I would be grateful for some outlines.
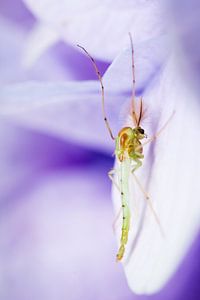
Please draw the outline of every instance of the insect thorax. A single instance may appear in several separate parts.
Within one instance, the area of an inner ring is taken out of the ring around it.
[[[119,160],[119,161],[123,161],[123,160],[128,158],[135,159],[139,156],[140,158],[143,151],[142,145],[140,141],[142,139],[146,136],[143,129],[139,126],[134,128],[129,127],[125,127],[120,130],[116,139],[116,148],[115,153]]]

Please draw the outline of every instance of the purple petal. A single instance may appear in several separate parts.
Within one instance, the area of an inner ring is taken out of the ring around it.
[[[195,84],[194,88],[196,88],[199,93],[200,79],[199,67],[200,61],[200,41],[199,37],[200,25],[200,20],[199,16],[200,12],[200,4],[198,0],[184,1],[186,0],[181,1],[180,0],[176,1],[169,1],[169,3],[166,3],[170,20],[171,20],[172,26],[170,26],[171,33],[174,38],[174,42],[176,42],[179,50],[184,55],[182,58],[182,64],[184,64],[188,67],[183,71],[191,77],[192,77],[193,85]]]
[[[100,86],[98,82],[91,82],[86,82],[52,83],[27,83],[9,86],[1,89],[0,94],[0,115],[5,117],[18,123],[43,132],[69,140],[78,142],[87,147],[94,147],[100,149],[110,149],[112,145],[105,127],[102,115],[101,102]],[[111,123],[117,127],[116,121],[125,98],[119,95],[113,94],[108,90],[107,97],[107,107],[109,114]]]
[[[0,48],[0,68],[1,66],[0,81],[1,85],[4,84],[32,80],[50,81],[55,80],[79,80],[96,78],[96,75],[93,69],[91,68],[87,58],[73,49],[61,43],[59,43],[48,51],[29,69],[26,68],[24,63],[25,57],[25,50],[27,46],[29,36],[29,32],[23,28],[18,27],[11,22],[3,18],[0,18],[0,37],[1,41]],[[101,63],[99,66],[102,73],[108,65]]]
[[[14,26],[13,24],[2,18],[0,18],[1,29],[0,30],[0,37],[1,41],[0,50],[0,61],[1,71],[0,80],[1,84],[10,83],[34,79],[37,80],[52,80],[57,78],[57,80],[62,79],[71,78],[71,72],[67,71],[67,69],[64,69],[62,65],[58,63],[54,53],[47,53],[32,69],[28,71],[22,64],[24,48],[26,44],[27,33]]]
[[[34,181],[32,177],[42,178],[48,169],[57,168],[62,168],[62,166],[71,165],[77,163],[84,162],[88,157],[85,152],[77,147],[74,147],[70,144],[54,138],[41,134],[35,132],[15,125],[10,122],[1,120],[0,133],[0,140],[1,148],[0,157],[1,165],[0,174],[1,180],[0,185],[1,205],[7,205],[14,204],[16,198],[18,198],[20,194],[28,191],[30,187],[34,186]]]
[[[15,26],[18,27],[23,27],[23,30],[28,30],[31,28],[35,21],[35,19],[32,14],[27,8],[24,4],[22,0],[8,0],[4,1],[0,1],[0,8],[1,16],[5,18],[10,22],[11,22],[15,23]]]
[[[7,191],[5,186],[0,187],[1,202],[0,219],[0,259],[3,272],[1,279],[0,298],[5,299],[64,299],[68,298],[77,300],[83,297],[94,299],[95,295],[100,295],[105,299],[120,299],[131,296],[127,287],[120,266],[115,264],[113,253],[115,246],[111,223],[112,217],[112,209],[109,200],[109,191],[106,170],[109,165],[105,160],[98,161],[98,157],[92,162],[89,157],[79,165],[69,163],[68,158],[70,154],[70,160],[77,156],[83,160],[84,155],[74,147],[69,150],[68,144],[62,142],[43,135],[38,135],[30,131],[13,127],[10,123],[1,123],[0,139],[1,143],[1,167],[1,184],[7,182]]]

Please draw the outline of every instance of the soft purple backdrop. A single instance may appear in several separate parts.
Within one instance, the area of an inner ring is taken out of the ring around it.
[[[71,119],[64,135],[62,125],[58,129],[42,123],[42,115],[37,118],[38,110],[31,114],[27,113],[28,122],[25,117],[1,117],[0,122],[0,235],[0,296],[1,300],[50,299],[64,299],[77,300],[82,299],[127,300],[131,299],[152,300],[179,300],[200,299],[200,238],[198,237],[176,273],[159,293],[151,296],[138,296],[133,294],[127,284],[122,265],[115,262],[116,242],[112,229],[112,222],[114,218],[110,193],[111,185],[107,177],[107,173],[114,163],[112,155],[113,150],[101,119],[101,110],[98,89],[94,87],[94,97],[97,101],[93,105],[87,93],[87,82],[86,87],[80,88],[80,94],[86,90],[86,94],[81,100],[86,108],[85,119],[76,105],[66,108],[66,119]],[[15,92],[15,84],[36,81],[42,83],[52,82],[83,81],[97,78],[86,57],[71,45],[60,41],[45,51],[29,70],[23,67],[21,61],[28,36],[37,19],[20,0],[0,0],[0,86],[13,85]],[[189,46],[186,57],[195,79],[199,80],[199,53]],[[186,13],[183,7],[178,18],[174,12],[180,1],[171,2],[165,9],[173,12],[172,18],[178,22],[179,26],[175,22],[170,25],[175,28],[179,28]],[[54,115],[55,105],[43,115],[51,124],[62,123],[59,117],[62,107]],[[199,45],[200,40],[196,35],[200,28],[200,23],[197,19],[190,38],[193,43]],[[97,62],[103,74],[110,64],[109,55],[105,59]],[[185,36],[178,31],[177,35],[183,50],[188,46]],[[115,107],[114,98],[111,96],[111,106],[116,124],[119,109]],[[152,71],[150,66],[149,76],[159,72],[159,59],[155,63],[156,67]],[[141,91],[149,80],[148,75],[139,87]],[[52,92],[56,100],[57,91],[53,85]],[[37,101],[37,91],[32,98]],[[116,89],[121,85],[114,82]],[[84,121],[88,126],[81,128]],[[70,89],[70,84],[62,89]],[[127,4],[131,10],[130,0]],[[34,118],[38,122],[34,125]],[[117,100],[118,106],[121,100]]]

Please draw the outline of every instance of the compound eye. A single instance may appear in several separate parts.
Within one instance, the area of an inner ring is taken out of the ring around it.
[[[144,129],[140,128],[138,128],[138,130],[140,134],[144,134]]]

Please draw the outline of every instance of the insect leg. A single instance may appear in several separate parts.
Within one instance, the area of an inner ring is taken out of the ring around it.
[[[164,231],[162,227],[161,223],[154,209],[151,200],[150,202],[150,198],[149,196],[145,190],[137,177],[134,172],[134,168],[131,172],[137,184],[144,196],[145,200],[151,211],[157,224],[158,224],[161,234],[164,237],[165,236]]]
[[[116,228],[117,226],[116,225],[122,212],[122,208],[120,208],[118,212],[113,221],[112,227],[114,234],[116,232]]]
[[[143,155],[140,153],[138,153],[138,156],[140,157],[138,158],[136,158],[135,159],[136,165],[131,171],[132,174],[135,179],[136,182],[140,188],[145,197],[145,199],[149,199],[149,197],[145,191],[137,178],[135,174],[135,172],[142,164],[143,163],[139,160],[141,159],[138,159],[141,158],[143,158]],[[137,210],[138,212],[138,209]]]
[[[116,169],[112,169],[108,172],[108,176],[112,182],[118,190],[120,193],[120,187],[119,186],[114,179],[114,176],[117,171]]]
[[[173,112],[169,118],[166,122],[157,133],[150,138],[145,142],[141,145],[143,146],[153,141],[158,138],[158,137],[164,130],[170,122],[173,117],[175,113],[175,111],[173,111]]]
[[[120,188],[119,186],[114,179],[114,176],[117,171],[116,169],[111,169],[108,173],[108,175],[113,184],[115,185],[119,192],[120,192]],[[114,233],[115,231],[116,224],[119,218],[122,211],[122,209],[121,207],[117,214],[115,218],[114,219],[112,226]]]
[[[133,173],[139,168],[142,166],[142,162],[141,162],[140,158],[134,158],[134,162],[136,162],[136,164],[133,169],[132,172]],[[143,154],[142,156],[139,152],[139,154],[141,157],[142,158],[143,158]]]
[[[138,186],[143,194],[146,200],[147,198],[147,200],[151,198],[149,196],[141,184],[139,180],[135,174],[134,170],[134,168],[131,172]]]
[[[114,137],[110,126],[108,120],[106,116],[105,107],[105,101],[104,88],[102,76],[99,70],[95,61],[91,55],[88,52],[85,48],[79,45],[77,45],[78,47],[82,49],[89,58],[90,59],[95,70],[97,76],[99,80],[101,86],[102,102],[102,109],[104,121],[109,133],[111,138],[114,140],[115,140],[115,137]]]

